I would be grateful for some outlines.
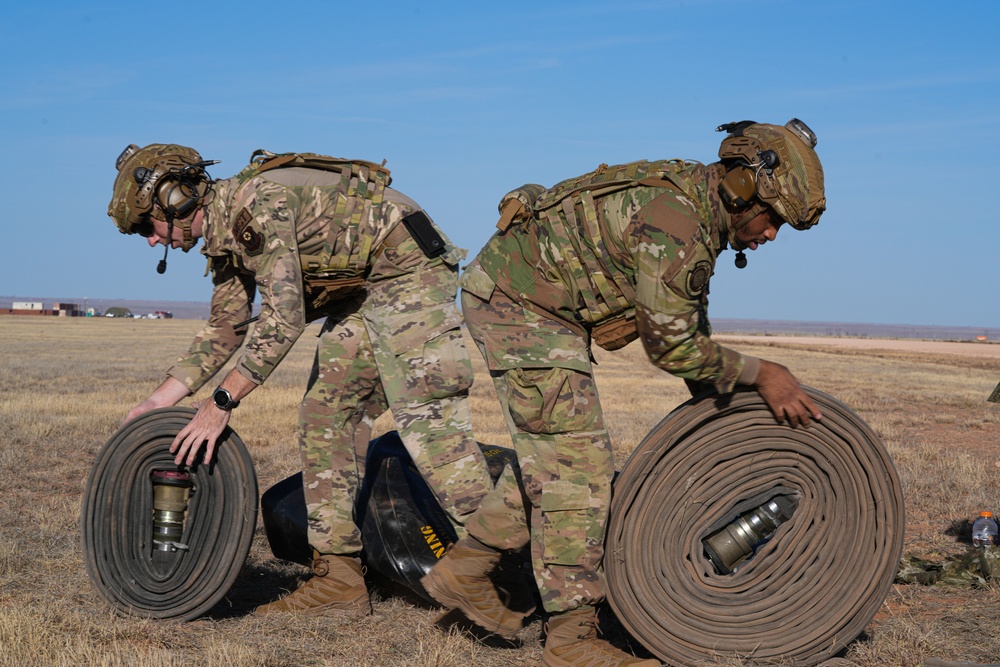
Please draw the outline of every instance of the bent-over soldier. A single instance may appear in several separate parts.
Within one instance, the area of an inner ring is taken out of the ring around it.
[[[785,367],[723,347],[713,340],[707,316],[708,285],[719,253],[730,246],[739,252],[736,263],[746,262],[743,253],[773,241],[783,223],[802,230],[814,226],[825,208],[822,166],[814,150],[816,135],[795,118],[783,127],[746,121],[725,125],[719,161],[708,165],[677,160],[606,166],[548,189],[528,184],[504,196],[498,230],[460,279],[465,319],[492,375],[520,463],[529,521],[526,526],[521,492],[508,474],[466,523],[468,532],[422,581],[425,587],[441,604],[458,609],[489,630],[510,635],[520,628],[523,615],[508,608],[488,577],[502,551],[530,544],[534,574],[549,621],[542,663],[546,666],[655,664],[632,657],[596,637],[595,605],[606,597],[601,562],[615,464],[592,370],[591,342],[614,350],[640,337],[651,362],[687,381],[693,393],[708,389],[724,394],[741,385],[756,387],[779,421],[802,427],[822,415]]]
[[[208,462],[234,408],[270,375],[312,319],[325,316],[308,385],[300,407],[298,433],[308,517],[308,539],[314,551],[314,576],[290,595],[259,608],[257,612],[289,611],[356,615],[368,613],[370,606],[359,557],[363,543],[352,512],[374,419],[389,409],[411,458],[462,535],[461,525],[492,486],[483,455],[473,437],[467,399],[473,373],[460,329],[461,317],[456,305],[457,264],[465,253],[451,244],[416,203],[389,186],[389,172],[381,165],[309,154],[255,152],[248,166],[232,178],[212,182],[204,168],[211,164],[192,149],[171,143],[130,147],[121,154],[109,213],[122,233],[143,235],[150,244],[189,250],[202,238],[214,285],[210,319],[188,350],[167,372],[167,379],[145,400],[128,413],[129,420],[151,409],[174,405],[203,386],[246,341],[235,365],[169,447],[177,464],[195,465],[204,446],[204,462]],[[258,289],[261,301],[260,316],[247,335],[245,327]]]

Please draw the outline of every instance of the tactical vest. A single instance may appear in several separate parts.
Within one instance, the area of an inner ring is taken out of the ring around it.
[[[236,176],[241,183],[264,172],[287,167],[299,167],[329,171],[340,175],[340,181],[337,187],[338,201],[326,240],[318,254],[299,255],[306,292],[313,308],[320,308],[331,301],[343,298],[363,290],[372,255],[378,251],[373,246],[379,230],[372,222],[380,219],[384,198],[384,190],[391,182],[390,171],[381,165],[361,160],[344,159],[309,153],[294,153],[276,154],[259,149],[252,154],[250,165]],[[346,239],[350,246],[348,252],[334,252],[335,243],[339,240],[342,248]]]
[[[563,275],[572,282],[582,301],[576,313],[588,326],[592,340],[604,349],[614,350],[628,344],[638,336],[635,324],[635,290],[631,278],[618,269],[612,259],[598,213],[600,197],[640,185],[658,187],[675,186],[694,199],[699,199],[690,175],[700,164],[676,160],[648,161],[644,160],[610,167],[604,163],[594,171],[562,182],[547,190],[538,185],[528,184],[505,195],[499,206],[501,217],[496,226],[503,232],[516,224],[545,224],[553,231],[548,237],[564,264]],[[505,276],[496,276],[498,286],[507,293],[512,292]]]

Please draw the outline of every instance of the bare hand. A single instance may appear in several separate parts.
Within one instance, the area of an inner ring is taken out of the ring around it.
[[[219,409],[212,400],[205,400],[194,406],[199,409],[190,423],[179,432],[172,443],[169,450],[172,454],[176,453],[174,461],[177,465],[185,464],[189,466],[193,465],[203,444],[207,444],[204,459],[204,464],[209,464],[213,457],[218,439],[228,424],[231,415],[229,411]]]
[[[786,420],[793,427],[799,426],[808,427],[812,420],[818,421],[823,418],[818,408],[803,390],[797,380],[785,366],[761,359],[760,368],[755,385],[757,390],[768,405],[777,420],[782,423]]]

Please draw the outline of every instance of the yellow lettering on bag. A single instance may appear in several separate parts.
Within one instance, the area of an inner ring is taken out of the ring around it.
[[[439,539],[431,526],[422,526],[420,530],[423,535],[429,547],[438,559],[442,558],[445,552],[445,548]]]

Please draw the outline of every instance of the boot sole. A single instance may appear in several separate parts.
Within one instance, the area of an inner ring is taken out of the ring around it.
[[[348,607],[340,607],[333,605],[327,605],[308,607],[296,609],[282,608],[267,609],[269,605],[265,605],[254,610],[253,614],[260,615],[285,614],[297,614],[328,617],[351,617],[362,618],[371,614],[370,600],[359,601]]]

